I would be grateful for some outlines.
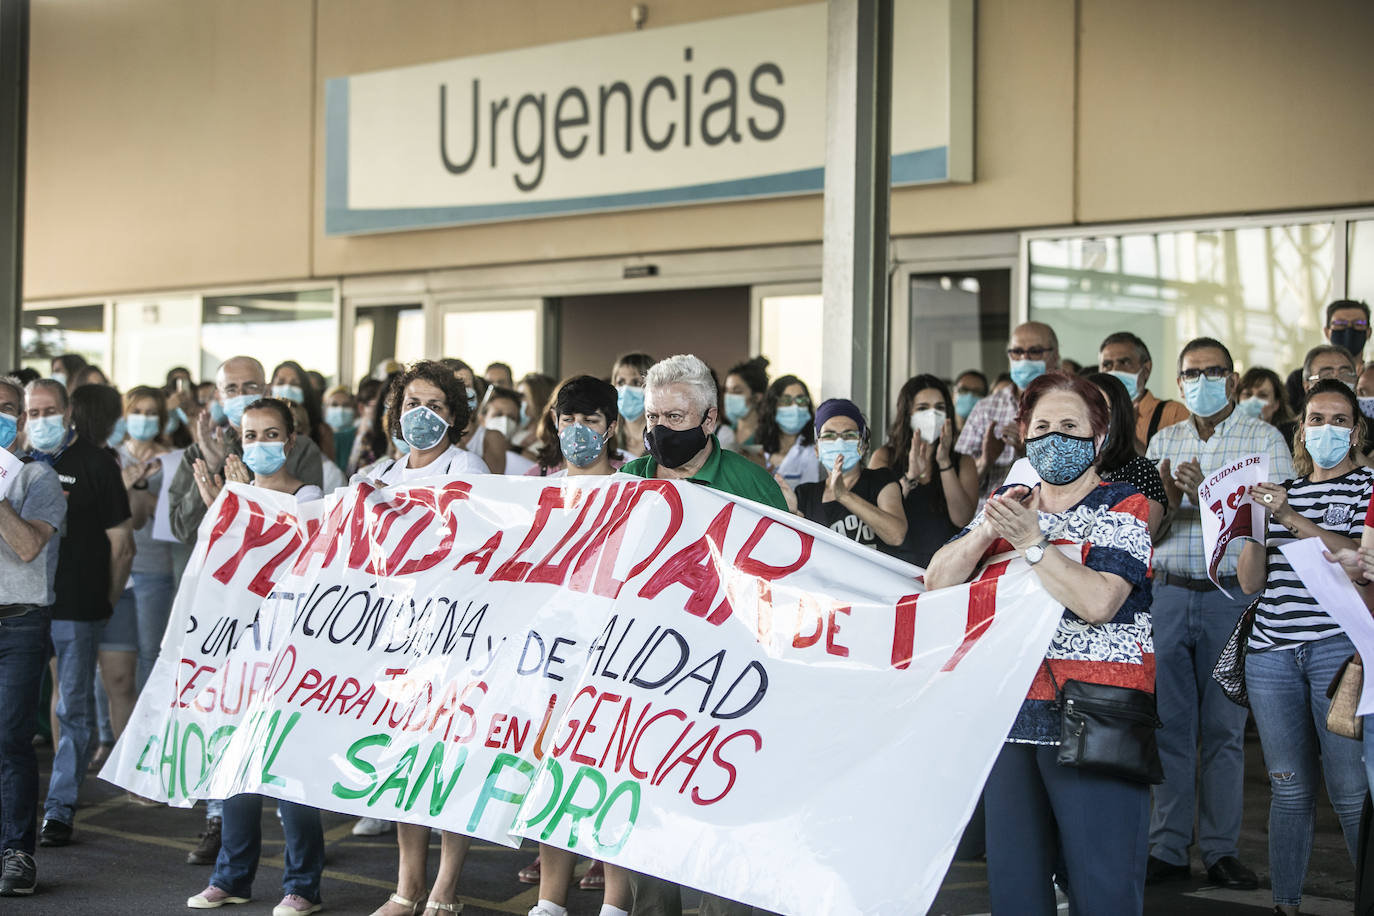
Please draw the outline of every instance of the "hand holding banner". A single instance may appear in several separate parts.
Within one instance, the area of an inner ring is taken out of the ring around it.
[[[1220,585],[1217,570],[1229,544],[1238,537],[1248,537],[1263,544],[1265,540],[1265,508],[1247,497],[1250,486],[1268,481],[1268,457],[1264,454],[1254,454],[1227,464],[1206,477],[1199,487],[1200,515],[1209,578],[1227,597],[1234,597]]]

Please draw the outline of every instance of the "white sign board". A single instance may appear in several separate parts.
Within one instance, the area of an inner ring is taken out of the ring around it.
[[[1232,597],[1220,584],[1217,570],[1231,540],[1248,537],[1263,544],[1265,540],[1265,506],[1249,499],[1248,493],[1250,486],[1268,481],[1268,456],[1255,453],[1225,465],[1208,476],[1199,487],[1200,517],[1209,577],[1227,597]]]

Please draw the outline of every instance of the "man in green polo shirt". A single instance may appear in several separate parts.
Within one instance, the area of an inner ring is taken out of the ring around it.
[[[722,449],[714,432],[717,423],[718,399],[716,385],[707,365],[693,355],[676,355],[656,363],[648,372],[645,385],[645,442],[650,453],[621,467],[622,472],[645,478],[688,480],[788,512],[779,484],[761,467],[735,453]],[[678,884],[632,871],[633,916],[681,916],[681,893]],[[753,907],[703,892],[699,912],[703,916],[746,916],[755,912]]]
[[[688,480],[788,512],[780,487],[763,468],[736,453],[722,449],[714,432],[717,424],[717,396],[716,385],[706,364],[693,355],[676,355],[656,363],[647,375],[645,389],[645,439],[649,453],[624,465],[622,472],[645,478]]]

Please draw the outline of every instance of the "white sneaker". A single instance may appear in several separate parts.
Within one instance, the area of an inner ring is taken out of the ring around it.
[[[351,831],[353,836],[378,836],[392,831],[394,827],[393,822],[371,817],[362,817],[356,822]]]

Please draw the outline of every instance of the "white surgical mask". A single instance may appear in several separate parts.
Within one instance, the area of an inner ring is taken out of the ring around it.
[[[506,416],[496,416],[487,420],[485,424],[487,429],[500,433],[508,440],[512,438],[517,427],[517,420]]]

